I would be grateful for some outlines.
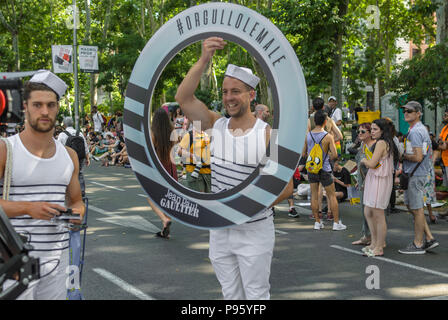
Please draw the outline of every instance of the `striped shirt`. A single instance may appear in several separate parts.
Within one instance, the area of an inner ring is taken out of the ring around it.
[[[247,179],[254,171],[262,159],[266,152],[266,123],[258,119],[252,129],[244,135],[240,136],[233,136],[228,128],[230,119],[226,118],[220,118],[214,124],[212,133],[211,152],[211,189],[213,193],[219,193],[234,188]],[[272,210],[265,210],[262,214],[270,215]],[[256,219],[260,219],[260,214],[257,214]]]
[[[12,145],[13,155],[12,175],[9,201],[47,202],[65,206],[66,190],[72,176],[74,169],[73,163],[65,147],[59,142],[54,140],[56,147],[56,151],[53,157],[46,159],[40,158],[30,153],[23,144],[18,134],[8,138]],[[28,237],[28,243],[34,247],[30,255],[42,258],[61,256],[63,252],[67,251],[69,246],[69,232],[64,226],[45,220],[39,220],[31,218],[28,214],[16,217],[10,218],[11,223],[17,232]],[[0,181],[0,193],[3,189],[3,178]]]

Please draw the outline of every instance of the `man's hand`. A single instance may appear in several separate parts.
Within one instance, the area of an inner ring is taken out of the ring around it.
[[[49,220],[55,217],[60,215],[60,210],[65,212],[66,208],[62,206],[59,205],[46,202],[32,202],[34,203],[29,203],[29,206],[27,210],[27,214],[30,216],[35,219],[45,220]]]
[[[208,63],[210,61],[214,54],[216,50],[225,48],[226,43],[222,38],[216,37],[210,37],[203,41],[201,59],[206,62]]]
[[[70,220],[69,219],[69,223],[77,225],[83,224],[82,223],[84,216],[84,210],[83,210],[80,208],[72,208],[72,213],[75,215],[80,215],[81,217],[80,219]]]

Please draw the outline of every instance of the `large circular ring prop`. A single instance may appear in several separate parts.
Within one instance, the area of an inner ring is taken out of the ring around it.
[[[143,188],[159,208],[174,219],[193,227],[205,229],[220,228],[246,222],[274,202],[290,180],[297,165],[300,153],[304,143],[308,108],[306,84],[300,64],[294,51],[280,30],[267,19],[253,10],[243,6],[227,3],[209,3],[189,8],[171,19],[158,30],[145,46],[135,65],[127,87],[124,109],[124,135],[132,168]],[[161,164],[154,150],[150,133],[150,108],[153,91],[162,72],[171,59],[185,47],[211,36],[218,36],[238,44],[248,51],[262,67],[272,92],[274,107],[274,121],[269,150],[257,168],[244,182],[232,189],[218,193],[201,193],[188,189],[170,177]]]

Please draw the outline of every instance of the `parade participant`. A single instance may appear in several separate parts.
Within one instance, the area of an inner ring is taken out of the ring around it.
[[[212,111],[194,95],[202,75],[217,49],[224,49],[226,42],[220,37],[211,37],[203,41],[201,57],[192,67],[178,88],[176,99],[185,115],[194,123],[200,122],[202,131],[213,128],[211,135],[211,144],[212,192],[219,192],[230,189],[239,184],[253,172],[264,155],[270,136],[270,127],[263,121],[254,117],[250,109],[250,103],[255,97],[255,89],[260,79],[248,69],[229,64],[222,84],[222,102],[230,118],[226,118]],[[256,215],[249,222],[219,230],[210,230],[210,245],[209,256],[216,275],[222,287],[224,299],[270,299],[269,279],[275,236],[272,210],[269,208]],[[279,197],[271,206],[287,198],[292,193],[292,179]],[[251,160],[244,156],[248,154],[255,157]],[[250,141],[259,141],[256,143],[247,143]],[[226,150],[225,146],[233,146]]]
[[[361,160],[361,164],[365,166],[369,169],[366,176],[365,181],[363,198],[364,212],[371,234],[371,244],[362,249],[367,256],[382,256],[387,232],[387,227],[384,210],[387,208],[392,190],[394,165],[398,160],[398,150],[393,140],[393,131],[390,123],[385,119],[376,119],[371,126],[371,132],[372,138],[376,140],[373,154],[370,159],[365,158]]]
[[[208,193],[211,192],[211,179],[210,156],[210,139],[206,132],[198,132],[193,126],[193,129],[186,133],[179,144],[178,155],[186,159],[183,161],[186,171],[186,183],[188,187],[196,191]]]
[[[361,233],[361,238],[353,242],[352,241],[352,245],[362,245],[366,246],[371,244],[371,236],[370,232],[364,213],[363,195],[364,193],[364,183],[366,175],[367,175],[368,169],[365,165],[361,165],[361,160],[367,157],[370,158],[373,154],[372,150],[373,150],[375,142],[372,138],[371,133],[371,122],[360,124],[358,131],[358,138],[361,143],[357,152],[355,159],[358,167],[357,174],[357,190],[361,192],[361,212],[363,219],[363,223]]]
[[[269,108],[265,105],[261,104],[258,104],[255,108],[255,117],[260,119],[264,121],[264,122],[268,122],[270,118],[270,112]]]
[[[170,154],[175,142],[170,139],[172,132],[174,129],[167,112],[162,108],[160,108],[154,112],[151,124],[151,136],[157,156],[165,169],[177,182],[178,179],[176,165],[171,160]],[[161,220],[163,225],[162,230],[156,233],[157,236],[163,238],[169,238],[170,233],[171,219],[166,215],[148,198],[148,202],[153,210]]]
[[[307,133],[307,137],[303,148],[302,155],[303,158],[308,159],[313,157],[312,152],[315,145],[321,146],[322,158],[318,161],[322,168],[317,172],[311,172],[307,166],[308,174],[308,179],[310,183],[311,191],[311,206],[315,222],[314,229],[319,230],[324,228],[324,224],[322,223],[318,212],[319,206],[318,202],[319,184],[322,184],[326,192],[327,197],[329,200],[329,207],[334,217],[333,230],[336,231],[345,230],[346,226],[342,224],[339,218],[339,210],[335,192],[335,188],[330,163],[330,156],[333,160],[337,159],[337,153],[334,141],[333,136],[324,130],[327,119],[327,114],[323,111],[319,109],[314,115],[315,128]],[[314,162],[318,162],[314,159],[310,159]],[[307,159],[307,165],[310,162]]]
[[[65,129],[65,130],[60,133],[57,140],[59,141],[64,145],[65,145],[68,138],[68,134],[75,136],[77,132],[75,128],[73,128],[73,119],[70,117],[65,117],[63,120],[63,125]],[[90,165],[89,148],[89,147],[85,138],[81,132],[77,133],[83,139],[85,148],[85,152],[86,158],[85,156],[86,165],[88,166]],[[82,167],[82,163],[80,163],[80,170]]]
[[[65,272],[69,262],[69,230],[62,225],[51,220],[60,215],[60,211],[65,211],[64,202],[76,214],[81,216],[81,220],[70,220],[71,223],[79,224],[83,217],[85,209],[82,199],[80,186],[78,178],[79,167],[78,158],[76,152],[54,139],[53,134],[57,115],[59,111],[59,100],[65,92],[67,86],[60,78],[48,71],[40,71],[31,78],[25,85],[23,103],[26,121],[24,131],[8,138],[12,148],[12,168],[11,187],[8,201],[0,199],[0,203],[17,232],[27,234],[29,244],[33,246],[31,255],[40,259],[40,269],[41,279],[31,282],[27,290],[19,296],[19,299],[42,299],[51,300],[58,299],[65,300],[67,292],[66,283],[67,276]],[[6,145],[4,141],[0,141],[0,178],[4,176],[6,160]],[[1,178],[0,183],[2,186],[4,182]]]
[[[432,235],[426,221],[424,213],[424,188],[431,165],[430,157],[432,146],[431,140],[428,132],[420,120],[422,113],[422,107],[420,103],[416,101],[411,101],[402,107],[404,112],[405,121],[409,123],[410,127],[405,143],[405,151],[403,157],[403,172],[409,175],[408,184],[408,188],[404,194],[404,202],[414,217],[414,240],[405,248],[399,250],[399,253],[406,254],[425,254],[427,250],[435,249],[439,244]]]
[[[341,129],[342,123],[342,113],[341,109],[337,107],[337,101],[336,97],[332,96],[328,98],[328,106],[330,107],[330,111],[329,116],[335,123],[338,127],[340,129]]]
[[[91,110],[92,115],[91,117],[94,124],[94,132],[97,133],[102,133],[103,131],[104,120],[103,117],[99,111],[98,112],[97,106],[92,106],[92,112]]]

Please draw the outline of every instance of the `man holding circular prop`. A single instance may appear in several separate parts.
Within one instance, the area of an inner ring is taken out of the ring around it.
[[[233,188],[242,182],[254,171],[265,154],[270,137],[270,126],[260,119],[255,118],[250,110],[250,103],[255,97],[255,89],[260,79],[254,75],[250,69],[229,64],[222,84],[223,104],[230,118],[226,118],[208,109],[204,103],[195,97],[194,93],[199,84],[201,76],[216,51],[224,48],[226,43],[221,37],[210,37],[203,41],[201,56],[189,71],[178,88],[176,99],[185,115],[196,124],[200,123],[202,130],[209,132],[211,139],[212,192],[217,193]],[[225,299],[269,299],[269,277],[275,237],[272,206],[287,198],[292,192],[292,179],[270,208],[264,210],[245,223],[222,229],[210,230],[210,247],[209,256],[220,284]]]

